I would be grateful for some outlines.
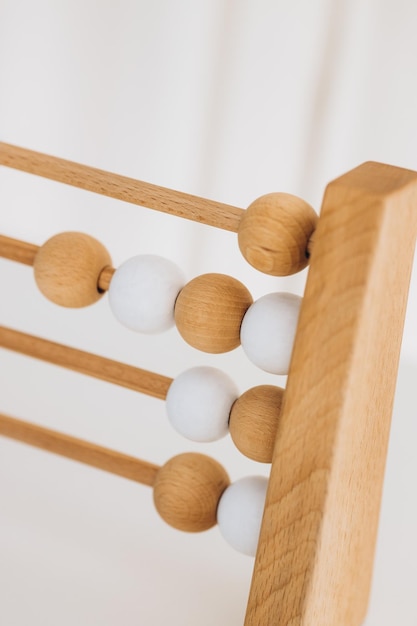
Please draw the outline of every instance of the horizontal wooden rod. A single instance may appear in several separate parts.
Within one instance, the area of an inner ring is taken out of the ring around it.
[[[27,265],[32,266],[34,263],[35,257],[39,249],[39,246],[2,235],[0,235],[0,257],[1,257]]]
[[[0,413],[0,435],[85,464],[137,482],[151,487],[154,483],[159,466],[150,463],[67,435],[8,416]]]
[[[161,399],[165,399],[172,379],[162,375],[96,355],[8,328],[0,325],[0,347],[48,362],[84,374],[151,396]]]
[[[39,246],[30,243],[15,239],[0,234],[0,257],[25,264],[29,266],[33,266]],[[111,280],[115,271],[112,267],[106,266],[101,272],[99,276],[97,285],[99,290],[103,293],[109,289]]]
[[[12,168],[23,171],[93,192],[141,206],[233,232],[237,232],[240,220],[244,212],[243,209],[141,181],[41,153],[0,142],[0,164]]]

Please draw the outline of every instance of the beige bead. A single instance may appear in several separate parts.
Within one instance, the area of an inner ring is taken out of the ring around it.
[[[249,292],[245,286],[237,280],[227,275],[213,273],[199,276],[188,283],[182,290],[177,299],[175,307],[175,321],[179,332],[186,342],[197,349],[211,353],[222,353],[232,350],[240,345],[240,326],[245,313],[253,301]]]
[[[61,306],[77,308],[87,306],[95,302],[101,297],[103,292],[99,290],[98,283],[101,272],[105,267],[111,265],[111,259],[109,253],[100,242],[88,235],[76,232],[65,232],[54,236],[38,249],[34,262],[34,273],[36,282],[43,295],[53,302]]]
[[[258,462],[270,463],[272,459],[284,391],[280,386],[262,385],[250,389],[240,396],[233,406],[230,414],[229,428],[231,436],[237,448],[246,456]]]
[[[240,222],[238,230],[238,244],[244,258],[254,267],[262,272],[276,276],[287,276],[295,273],[307,266],[309,255],[309,240],[317,225],[318,216],[310,205],[298,197],[284,193],[272,193],[263,196],[253,202],[245,212]]]
[[[214,459],[198,453],[185,453],[174,457],[159,469],[154,485],[153,494],[156,509],[165,522],[177,529],[189,532],[200,532],[210,528],[216,524],[216,516],[218,503],[223,492],[230,484],[229,478],[223,467]]]

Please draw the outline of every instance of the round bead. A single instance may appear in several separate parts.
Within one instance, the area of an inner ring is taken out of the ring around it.
[[[216,513],[219,500],[223,492],[230,483],[229,477],[223,467],[216,461],[204,455],[196,453],[184,453],[172,458],[160,468],[157,474],[153,489],[153,496],[156,509],[165,522],[177,529],[189,532],[200,532],[210,528],[216,524]]]
[[[215,367],[193,367],[176,377],[170,386],[166,399],[166,408],[169,420],[174,428],[182,435],[191,440],[199,442],[209,442],[217,440],[225,436],[228,432],[228,425],[231,408],[238,395],[238,391],[233,381],[224,373]]]
[[[210,353],[222,353],[232,350],[240,345],[239,332],[243,316],[253,300],[247,288],[237,280],[227,275],[213,273],[199,276],[188,283],[179,294],[175,307],[175,321],[179,332],[186,342],[195,348]]]
[[[116,270],[111,281],[109,291],[109,303],[114,316],[124,325],[132,330],[143,333],[156,333],[164,331],[174,325],[174,311],[175,301],[185,281],[182,271],[172,262],[159,256],[151,255],[141,255],[129,259]]]
[[[272,193],[263,196],[253,202],[245,212],[240,222],[238,232],[238,244],[244,258],[254,267],[262,272],[276,276],[285,276],[293,274],[303,269],[308,263],[309,254],[308,249],[309,240],[316,227],[318,218],[313,208],[303,200],[293,195],[285,193]]]
[[[75,308],[87,306],[97,301],[102,295],[98,288],[98,282],[101,271],[107,266],[111,265],[111,259],[109,253],[101,243],[89,235],[76,232],[65,232],[54,236],[47,241],[39,248],[34,261],[34,274],[37,285],[43,295],[56,304],[67,307]]]
[[[256,366],[270,373],[283,375],[287,375],[295,337],[300,307],[302,299],[298,296],[288,293],[271,293],[260,298],[249,308],[243,320],[241,328],[241,339],[242,347],[246,355]]]
[[[241,479],[230,485],[224,492],[219,503],[217,513],[217,520],[221,534],[230,545],[238,551],[251,556],[255,556],[260,532],[268,482],[265,477],[257,476],[250,476]]]
[[[284,391],[281,387],[269,385],[262,385],[250,389],[241,395],[233,405],[230,416],[229,428],[232,439],[239,451],[253,460],[265,463],[271,463],[277,431]]]

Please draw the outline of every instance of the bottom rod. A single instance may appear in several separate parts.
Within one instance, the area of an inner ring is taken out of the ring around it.
[[[149,486],[153,486],[159,466],[144,461],[61,433],[1,414],[0,415],[0,435],[28,444],[33,446],[86,464]]]

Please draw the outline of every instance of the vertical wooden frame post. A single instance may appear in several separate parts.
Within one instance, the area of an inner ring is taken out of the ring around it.
[[[417,227],[417,173],[371,162],[364,164],[333,182],[327,188],[317,231],[275,448],[265,509],[246,617],[245,626],[359,626],[365,618],[369,594],[386,456],[403,326]]]

